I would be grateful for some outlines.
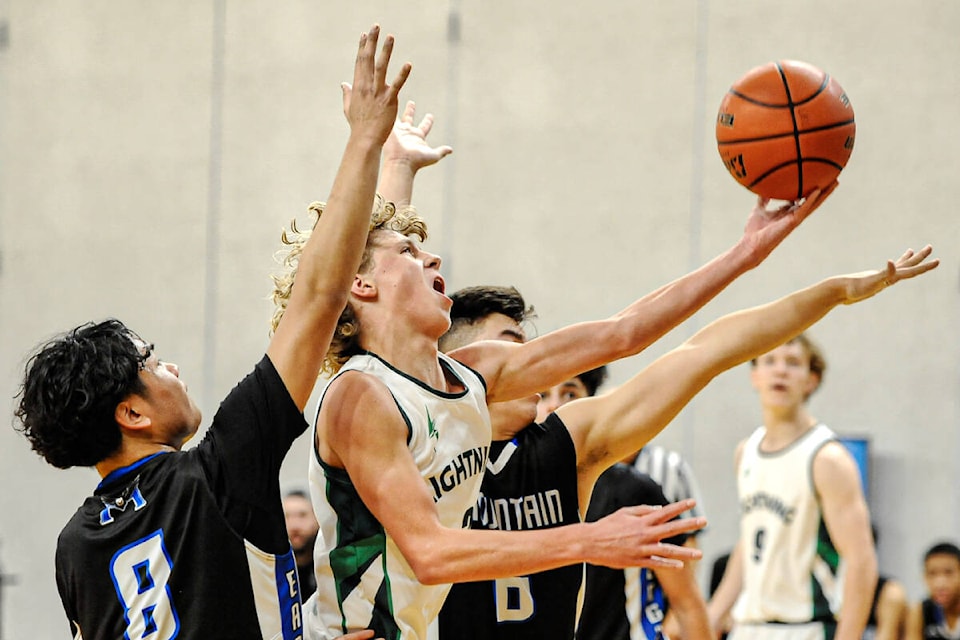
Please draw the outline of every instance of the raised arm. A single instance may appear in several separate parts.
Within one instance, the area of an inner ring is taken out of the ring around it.
[[[283,317],[270,342],[267,353],[295,402],[302,410],[309,400],[339,317],[346,305],[349,288],[359,267],[368,232],[380,163],[381,149],[395,121],[398,107],[397,96],[410,71],[410,64],[405,64],[391,84],[386,84],[385,79],[394,41],[392,36],[386,35],[381,52],[377,55],[379,27],[375,25],[369,32],[361,36],[354,74],[352,96],[347,113],[351,132],[324,212],[318,221],[300,259],[297,278]]]
[[[666,426],[692,398],[720,373],[769,351],[794,337],[816,322],[838,305],[855,303],[869,298],[899,281],[917,276],[933,269],[940,263],[936,260],[927,260],[933,249],[929,245],[919,252],[907,251],[896,261],[889,261],[884,269],[830,278],[768,304],[729,314],[709,324],[680,346],[659,358],[638,374],[609,394],[573,401],[559,408],[557,413],[567,425],[576,446],[581,487],[590,486],[604,469],[643,446]]]
[[[471,345],[450,354],[481,372],[487,381],[490,401],[499,401],[522,397],[557,384],[580,373],[621,358],[637,354],[689,317],[718,294],[736,278],[757,266],[805,219],[823,203],[835,187],[835,183],[823,192],[815,191],[804,201],[785,206],[775,211],[767,211],[767,200],[759,198],[748,219],[744,234],[735,245],[700,268],[648,294],[608,319],[575,324],[547,334],[516,348],[489,350],[482,346]]]
[[[384,198],[398,206],[409,205],[412,201],[414,180],[418,171],[427,166],[433,165],[452,152],[452,148],[446,144],[431,148],[426,139],[432,129],[434,121],[434,114],[427,113],[418,125],[414,125],[415,105],[414,101],[408,101],[401,116],[396,122],[383,148],[383,163],[378,191]],[[345,88],[345,109],[349,99],[349,89]]]

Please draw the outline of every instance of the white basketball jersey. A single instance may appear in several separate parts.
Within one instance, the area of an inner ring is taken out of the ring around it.
[[[421,585],[390,535],[364,506],[344,469],[331,468],[319,460],[313,447],[309,469],[311,497],[321,527],[314,553],[318,588],[304,606],[306,639],[331,639],[350,631],[373,628],[378,638],[427,639],[429,624],[435,619],[451,585]],[[381,380],[388,386],[409,429],[408,448],[434,501],[443,526],[461,529],[467,514],[477,501],[492,435],[484,382],[476,372],[440,353],[441,366],[462,382],[465,390],[458,393],[443,393],[397,370],[373,354],[352,357],[337,375],[349,370],[364,372]]]
[[[778,452],[760,452],[760,445],[767,431],[762,426],[752,434],[745,444],[737,473],[741,518],[741,541],[743,557],[743,588],[733,610],[734,620],[739,623],[783,622],[796,623],[833,619],[839,609],[842,586],[842,574],[838,555],[826,531],[813,483],[813,458],[823,445],[835,439],[834,433],[822,423],[818,425]]]

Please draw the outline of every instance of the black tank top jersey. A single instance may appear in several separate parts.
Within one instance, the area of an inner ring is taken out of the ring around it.
[[[956,640],[957,634],[951,634],[947,624],[943,610],[931,599],[929,598],[922,601],[921,607],[923,624],[923,640]]]
[[[528,530],[549,528],[579,522],[576,452],[566,427],[554,413],[542,424],[532,424],[518,434],[512,441],[492,443],[478,503],[466,516],[469,527],[473,529]],[[439,615],[439,633],[441,640],[544,639],[573,639],[578,596],[583,574],[583,565],[574,565],[526,576],[453,585]]]
[[[616,569],[587,565],[584,603],[576,636],[577,640],[628,640],[632,638],[628,613],[628,606],[632,612],[629,617],[637,620],[638,628],[648,640],[659,640],[663,638],[661,627],[667,607],[662,587],[651,569]],[[616,464],[601,475],[594,488],[585,520],[591,523],[626,506],[641,505],[666,505],[667,501],[660,486],[649,477],[630,465]],[[637,588],[630,590],[638,593],[638,600],[628,603],[625,588],[627,579],[640,581]],[[674,544],[683,544],[687,536],[680,536],[664,541]]]
[[[294,557],[287,536],[279,489],[279,468],[292,442],[308,426],[267,356],[223,401],[203,441],[188,451],[155,454],[107,476],[60,533],[56,555],[56,574],[59,593],[69,620],[78,622],[85,640],[128,638],[230,639],[300,638],[300,597]]]

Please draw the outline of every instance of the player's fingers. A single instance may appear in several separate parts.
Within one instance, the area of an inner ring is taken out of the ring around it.
[[[371,28],[369,32],[361,35],[360,43],[355,68],[354,77],[352,85],[359,90],[365,90],[369,85],[371,72],[379,34],[379,25],[374,24]]]
[[[653,513],[659,513],[664,507],[653,505],[632,505],[634,506],[623,507],[621,510],[633,516],[641,517]]]
[[[390,59],[393,49],[395,40],[391,34],[387,34],[385,38],[379,54],[376,59],[374,67],[374,77],[375,87],[382,87],[385,82],[386,74]]]
[[[416,107],[414,101],[411,100],[406,103],[404,110],[401,117],[401,122],[408,124],[412,124],[414,118],[415,112]]]
[[[405,83],[412,69],[412,65],[407,61],[401,68],[399,73],[390,86],[389,90],[392,95],[397,95]]]
[[[934,269],[938,267],[941,262],[937,259],[906,267],[901,267],[896,269],[896,279],[899,280],[912,278]]]
[[[423,118],[419,124],[418,128],[426,138],[432,128],[434,122],[434,118],[433,114],[427,113]]]
[[[683,533],[688,533],[699,530],[705,527],[707,523],[705,518],[701,517],[691,517],[687,518],[679,518],[657,525],[655,532],[658,539],[663,539],[670,538]]]
[[[696,506],[696,501],[692,499],[688,499],[668,504],[647,514],[647,519],[656,522],[665,522],[672,519],[686,511]]]
[[[348,113],[351,100],[352,92],[352,87],[350,83],[344,82],[341,85],[343,106],[344,114]]]
[[[643,545],[640,552],[643,556],[663,560],[682,563],[702,558],[702,551],[698,549],[689,547],[661,542],[653,545]]]

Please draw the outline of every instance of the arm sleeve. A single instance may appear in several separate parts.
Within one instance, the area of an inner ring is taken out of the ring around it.
[[[280,467],[294,440],[306,430],[307,424],[302,413],[294,402],[269,358],[265,355],[251,373],[236,386],[222,403],[205,438],[195,450],[200,457],[216,500],[225,516],[237,532],[265,551],[281,551],[289,544],[284,533],[273,525],[282,514],[279,480]]]

